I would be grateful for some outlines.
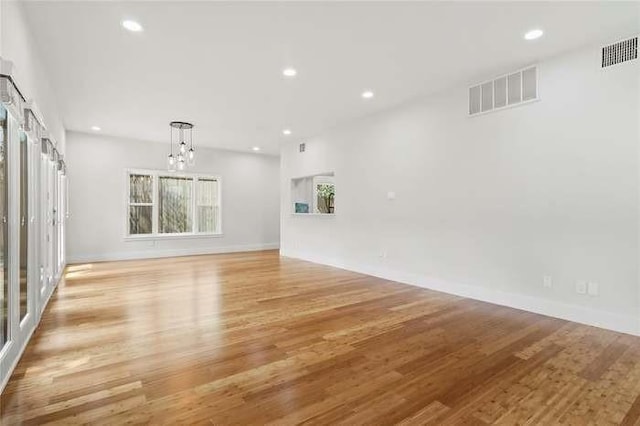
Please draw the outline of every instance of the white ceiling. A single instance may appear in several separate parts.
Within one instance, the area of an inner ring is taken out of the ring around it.
[[[277,154],[284,138],[299,140],[315,135],[335,125],[456,84],[467,84],[578,46],[640,32],[640,3],[586,2],[435,2],[254,2],[92,2],[30,1],[23,4],[57,94],[66,128],[89,133],[92,125],[99,125],[105,134],[167,143],[171,119],[195,122],[195,144],[245,151],[259,145],[263,152]],[[119,23],[126,18],[138,20],[146,30],[141,33],[126,32]],[[546,32],[541,39],[531,42],[523,40],[523,33],[538,26]],[[296,79],[283,79],[281,72],[288,65],[299,70]],[[366,101],[359,96],[364,89],[373,89],[376,98]],[[294,134],[285,138],[281,129],[291,128]]]

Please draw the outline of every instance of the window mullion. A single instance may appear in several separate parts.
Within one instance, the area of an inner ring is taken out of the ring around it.
[[[192,233],[196,234],[197,230],[197,222],[198,218],[197,205],[197,196],[196,192],[197,186],[196,181],[197,183],[197,177],[193,177],[191,181],[192,183],[192,201],[191,199],[192,205]]]
[[[156,236],[159,232],[159,176],[156,172],[153,176],[153,182],[152,186],[153,190],[152,199],[153,203],[152,210],[152,234]]]
[[[214,232],[218,233],[222,233],[222,221],[221,198],[221,189],[220,180],[216,178],[216,198],[214,201],[214,210],[215,220],[216,226]]]

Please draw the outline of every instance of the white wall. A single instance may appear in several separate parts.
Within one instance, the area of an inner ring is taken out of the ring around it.
[[[223,236],[182,239],[158,239],[154,241],[124,241],[126,211],[125,172],[126,168],[135,168],[165,170],[169,144],[120,139],[72,132],[67,135],[67,159],[71,215],[67,229],[68,242],[67,249],[69,263],[88,261],[152,257],[275,248],[279,247],[279,159],[273,156],[198,148],[196,166],[189,171],[214,174],[222,178],[222,226]]]
[[[295,142],[283,147],[281,161],[282,219],[281,253],[436,289],[627,332],[640,333],[639,229],[640,61],[618,65],[601,71],[599,45],[539,63],[540,102],[469,118],[466,85],[341,127],[306,142],[306,153],[299,153]],[[292,216],[289,196],[290,178],[334,170],[336,185],[336,217]],[[575,293],[577,280],[598,281],[601,293],[597,298]],[[543,288],[544,275],[552,276],[553,288]],[[395,191],[397,199],[387,201],[387,191]]]
[[[48,80],[47,71],[44,67],[40,57],[39,49],[30,31],[29,25],[23,8],[22,1],[0,1],[0,54],[3,59],[12,61],[14,65],[14,76],[19,87],[27,101],[35,100],[37,106],[43,116],[44,124],[55,140],[57,144],[58,151],[64,154],[65,146],[65,132],[63,122],[58,107],[56,96]]]

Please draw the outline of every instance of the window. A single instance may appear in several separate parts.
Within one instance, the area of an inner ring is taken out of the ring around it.
[[[334,205],[335,185],[332,183],[316,183],[314,191],[316,195],[316,209],[318,213],[333,214],[334,212]]]
[[[153,203],[153,178],[151,175],[131,174],[129,176],[129,234],[152,234]]]
[[[198,178],[197,183],[197,206],[198,228],[198,232],[211,233],[218,229],[218,189],[218,183],[216,179],[210,178]]]
[[[157,171],[127,171],[128,198],[127,213],[128,217],[127,236],[132,237],[150,237],[200,235],[221,234],[220,206],[220,179],[213,176],[194,175],[182,174],[178,175]]]
[[[181,233],[192,232],[193,215],[192,208],[192,193],[193,179],[185,177],[159,177],[159,199],[158,203],[159,207],[159,233],[163,234],[172,233]]]

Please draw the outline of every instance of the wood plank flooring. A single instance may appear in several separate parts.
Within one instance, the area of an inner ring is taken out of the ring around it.
[[[640,424],[640,338],[417,288],[320,265],[279,257],[274,251],[79,265],[70,267],[1,399],[0,424],[221,424],[440,424]]]

